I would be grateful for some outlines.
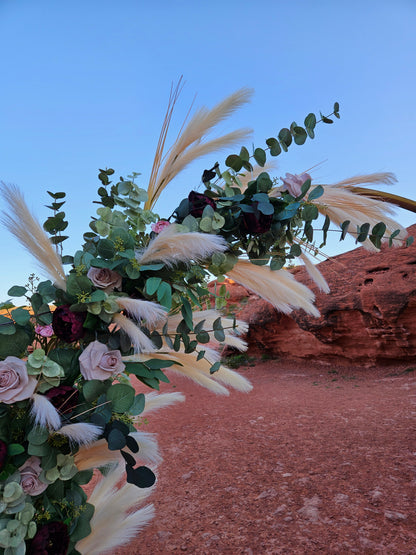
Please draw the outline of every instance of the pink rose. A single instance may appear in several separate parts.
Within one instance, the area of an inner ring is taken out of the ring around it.
[[[37,325],[35,328],[35,333],[42,336],[43,337],[52,337],[54,333],[54,331],[51,325],[47,325],[41,326],[43,325]]]
[[[121,359],[121,355],[120,351],[108,351],[107,346],[97,341],[94,341],[88,345],[79,358],[80,368],[82,376],[87,380],[96,379],[102,381],[111,377],[124,371],[125,366]]]
[[[286,190],[295,198],[301,195],[301,188],[304,182],[312,177],[307,173],[303,173],[299,175],[294,175],[287,172],[285,178],[281,178],[283,182],[286,187]]]
[[[102,289],[106,292],[112,291],[116,288],[120,290],[122,283],[122,277],[118,273],[107,268],[99,268],[91,267],[88,272],[87,276],[97,288]]]
[[[9,404],[30,398],[34,393],[37,383],[36,379],[28,375],[25,361],[13,356],[9,356],[5,360],[0,362],[0,402]]]
[[[151,225],[151,226],[152,231],[158,234],[164,229],[169,226],[170,226],[170,222],[169,222],[165,220],[159,220],[159,221]]]
[[[31,456],[19,469],[21,476],[21,486],[24,492],[29,495],[33,496],[38,495],[45,491],[48,485],[40,480],[39,477],[42,471],[40,458],[36,456]]]

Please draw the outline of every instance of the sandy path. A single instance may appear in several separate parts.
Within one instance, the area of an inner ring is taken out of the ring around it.
[[[145,430],[158,432],[164,463],[160,466],[157,490],[151,499],[156,508],[156,518],[134,543],[116,553],[149,555],[182,552],[201,554],[255,554],[364,553],[407,554],[416,553],[416,446],[415,427],[416,405],[416,371],[406,371],[406,367],[395,367],[396,376],[388,369],[370,370],[313,365],[306,366],[270,361],[238,369],[256,385],[250,394],[233,393],[227,398],[218,397],[188,381],[173,377],[174,389],[186,393],[187,402],[163,410],[150,418]]]

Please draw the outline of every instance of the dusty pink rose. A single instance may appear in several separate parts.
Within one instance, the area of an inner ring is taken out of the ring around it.
[[[108,351],[107,346],[97,341],[94,341],[88,345],[79,358],[80,368],[82,376],[87,380],[96,379],[102,381],[107,379],[116,374],[118,374],[124,371],[125,366],[121,359],[121,354],[119,350]]]
[[[38,495],[45,491],[48,485],[41,481],[39,477],[42,471],[40,458],[36,456],[31,456],[19,469],[21,476],[21,486],[24,492],[29,495],[33,496]]]
[[[27,375],[26,363],[17,357],[9,356],[5,360],[0,362],[0,402],[9,404],[30,398],[34,393],[37,383],[36,379]]]
[[[286,187],[286,190],[295,198],[301,195],[301,188],[304,182],[312,177],[307,173],[303,173],[299,175],[294,175],[287,172],[285,178],[281,178],[283,182]]]
[[[87,276],[97,288],[102,289],[106,292],[113,291],[115,288],[120,289],[122,284],[122,277],[116,272],[107,268],[99,268],[91,267],[88,272]]]
[[[162,231],[167,227],[170,226],[170,222],[169,222],[165,220],[160,220],[157,222],[152,224],[151,227],[152,231],[158,234]]]
[[[54,333],[54,331],[51,325],[39,325],[35,327],[35,333],[42,336],[43,337],[51,337]]]

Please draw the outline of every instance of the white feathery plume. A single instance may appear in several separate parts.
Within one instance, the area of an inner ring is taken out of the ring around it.
[[[313,292],[304,285],[296,281],[292,274],[284,269],[273,271],[267,266],[257,266],[248,261],[239,260],[232,270],[226,273],[229,277],[260,296],[269,302],[276,308],[282,312],[289,313],[294,309],[301,308],[306,312],[314,316],[319,317],[319,312],[313,304],[314,298]]]
[[[248,380],[235,371],[230,369],[223,365],[221,365],[218,371],[211,375],[213,378],[242,392],[247,392],[252,391],[253,387],[249,380]],[[219,352],[209,348],[205,348],[205,353],[203,363],[204,368],[201,368],[208,374],[212,364],[220,360],[221,356]]]
[[[192,161],[204,155],[223,148],[240,144],[252,131],[244,128],[212,140],[203,143],[204,138],[210,130],[232,114],[238,108],[249,101],[252,91],[248,89],[242,89],[229,96],[210,110],[202,108],[197,111],[177,138],[165,157],[163,157],[164,144],[169,126],[173,108],[179,93],[179,84],[170,99],[156,153],[148,188],[148,199],[145,205],[145,209],[151,209],[154,205],[163,190],[170,181]]]
[[[215,381],[210,375],[205,373],[202,368],[201,360],[196,363],[196,357],[180,352],[169,351],[164,353],[157,351],[159,352],[149,355],[139,354],[123,357],[123,361],[144,361],[150,358],[159,360],[174,361],[178,363],[166,369],[167,370],[175,372],[188,378],[215,393],[221,395],[229,396],[229,391],[224,387]]]
[[[400,243],[407,235],[406,229],[387,215],[394,212],[388,203],[359,194],[353,193],[346,185],[340,186],[326,185],[324,188],[324,193],[319,199],[316,205],[320,213],[329,217],[331,221],[339,225],[348,220],[350,221],[349,232],[354,235],[358,226],[368,223],[370,224],[370,231],[373,226],[380,222],[386,223],[386,231],[389,235],[395,231],[400,229],[400,234],[396,237]],[[369,250],[378,251],[368,238],[362,245]]]
[[[139,446],[139,452],[136,454],[134,454],[136,461],[140,460],[148,464],[156,465],[160,464],[163,460],[159,450],[158,444],[156,438],[157,438],[156,434],[149,433],[147,432],[137,431],[129,434],[135,439]]]
[[[109,450],[107,440],[101,439],[92,444],[81,446],[79,450],[75,455],[75,463],[79,471],[105,466],[122,461],[122,457],[119,450],[115,451]],[[159,464],[162,460],[158,447],[155,434],[137,431],[130,434],[137,442],[139,446],[139,452],[133,455],[136,460],[140,460],[148,464]]]
[[[126,310],[129,316],[138,322],[145,321],[148,326],[154,326],[157,322],[166,317],[166,310],[160,305],[156,303],[148,301],[129,298],[130,297],[117,297],[116,301],[120,308]]]
[[[17,187],[7,185],[2,183],[0,189],[0,193],[7,206],[2,212],[1,222],[20,243],[36,260],[40,268],[53,282],[55,286],[63,290],[66,290],[65,272],[63,268],[61,260],[41,226],[30,211],[21,192]]]
[[[163,393],[152,392],[145,395],[145,407],[143,411],[140,416],[146,415],[151,412],[176,404],[176,403],[185,401],[185,397],[181,392]]]
[[[155,347],[151,340],[130,320],[125,316],[119,313],[114,314],[112,319],[119,327],[122,330],[128,335],[132,342],[135,352],[151,352],[155,351]]]
[[[397,182],[397,179],[393,173],[387,172],[378,172],[380,173],[375,173],[355,176],[342,180],[330,185],[336,187],[345,186],[349,188],[352,187],[363,184],[380,184],[391,185]]]
[[[308,274],[321,291],[325,293],[329,293],[330,289],[324,277],[317,267],[303,251],[299,257],[303,261],[306,271],[307,269]]]
[[[154,509],[152,504],[137,510],[135,507],[152,493],[153,488],[138,488],[132,484],[126,483],[119,488],[117,486],[124,473],[123,465],[119,464],[98,482],[88,498],[88,502],[94,505],[95,511],[91,521],[91,534],[76,543],[76,548],[82,555],[101,555],[110,551],[114,553],[114,549],[131,541],[149,522],[154,516]]]
[[[217,372],[210,374],[211,362],[205,358],[197,361],[198,352],[189,353],[170,351],[163,353],[159,351],[149,356],[142,354],[134,355],[123,357],[123,361],[130,360],[142,361],[148,358],[162,360],[172,360],[178,363],[166,369],[166,371],[172,371],[187,377],[217,394],[229,395],[228,390],[217,382],[224,383],[240,391],[246,392],[251,390],[252,386],[248,380],[222,365]],[[212,362],[215,362],[217,358],[217,353],[208,349],[205,350],[211,353]]]
[[[70,441],[75,443],[79,445],[88,445],[95,441],[100,436],[102,432],[102,428],[98,426],[92,424],[86,423],[75,423],[73,424],[66,425],[55,431],[56,433],[61,434],[69,438]]]
[[[229,334],[225,334],[225,338],[223,342],[226,345],[235,349],[240,350],[238,351],[243,352],[247,351],[248,347],[248,343],[244,340],[239,337]],[[215,342],[215,338],[212,340]]]
[[[181,262],[189,264],[194,260],[198,262],[204,260],[209,256],[216,252],[224,252],[228,247],[226,242],[220,235],[213,235],[196,232],[179,233],[177,225],[173,224],[166,228],[153,239],[143,253],[135,255],[140,264],[146,264],[156,262],[161,262],[170,267]]]
[[[61,419],[56,409],[46,396],[41,394],[34,393],[32,397],[31,396],[33,402],[31,410],[31,414],[34,419],[35,425],[48,428],[55,430],[59,429],[61,426]]]

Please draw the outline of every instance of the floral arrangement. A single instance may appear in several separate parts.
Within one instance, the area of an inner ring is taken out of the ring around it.
[[[225,344],[244,351],[246,324],[220,312],[227,302],[225,275],[257,293],[285,313],[299,308],[317,316],[313,293],[284,269],[286,263],[300,258],[322,290],[328,291],[327,284],[309,258],[324,246],[331,221],[339,225],[341,239],[350,231],[368,248],[379,248],[382,240],[403,241],[406,231],[386,215],[390,206],[360,185],[393,182],[391,173],[360,176],[330,186],[312,185],[310,173],[288,174],[280,180],[269,176],[266,155],[277,156],[294,142],[299,145],[314,137],[317,116],[308,114],[303,128],[294,123],[251,153],[245,148],[227,157],[225,170],[217,163],[202,175],[203,191],[192,191],[165,220],[152,211],[155,203],[168,183],[196,157],[242,142],[248,133],[244,129],[210,141],[204,140],[208,132],[249,98],[249,91],[239,91],[212,109],[196,112],[166,155],[164,147],[172,112],[181,86],[172,91],[147,190],[137,185],[138,173],[112,182],[114,169],[99,170],[98,208],[84,237],[84,244],[73,256],[63,255],[64,232],[68,224],[64,210],[65,192],[50,193],[52,214],[42,226],[34,218],[17,188],[3,184],[1,191],[5,205],[2,222],[35,259],[47,280],[38,283],[33,274],[26,286],[12,286],[9,296],[24,299],[17,307],[8,300],[1,305],[0,330],[0,552],[6,554],[101,554],[129,541],[153,516],[153,506],[138,507],[151,492],[156,479],[154,472],[160,457],[154,435],[136,429],[145,414],[183,399],[181,393],[155,393],[172,372],[180,373],[218,394],[229,394],[226,386],[249,392],[250,382],[221,363],[218,347]],[[320,213],[325,217],[317,247],[315,226]],[[321,117],[322,123],[332,123],[331,116],[340,117],[337,102],[332,115]],[[214,291],[207,285],[214,275],[218,284]]]

